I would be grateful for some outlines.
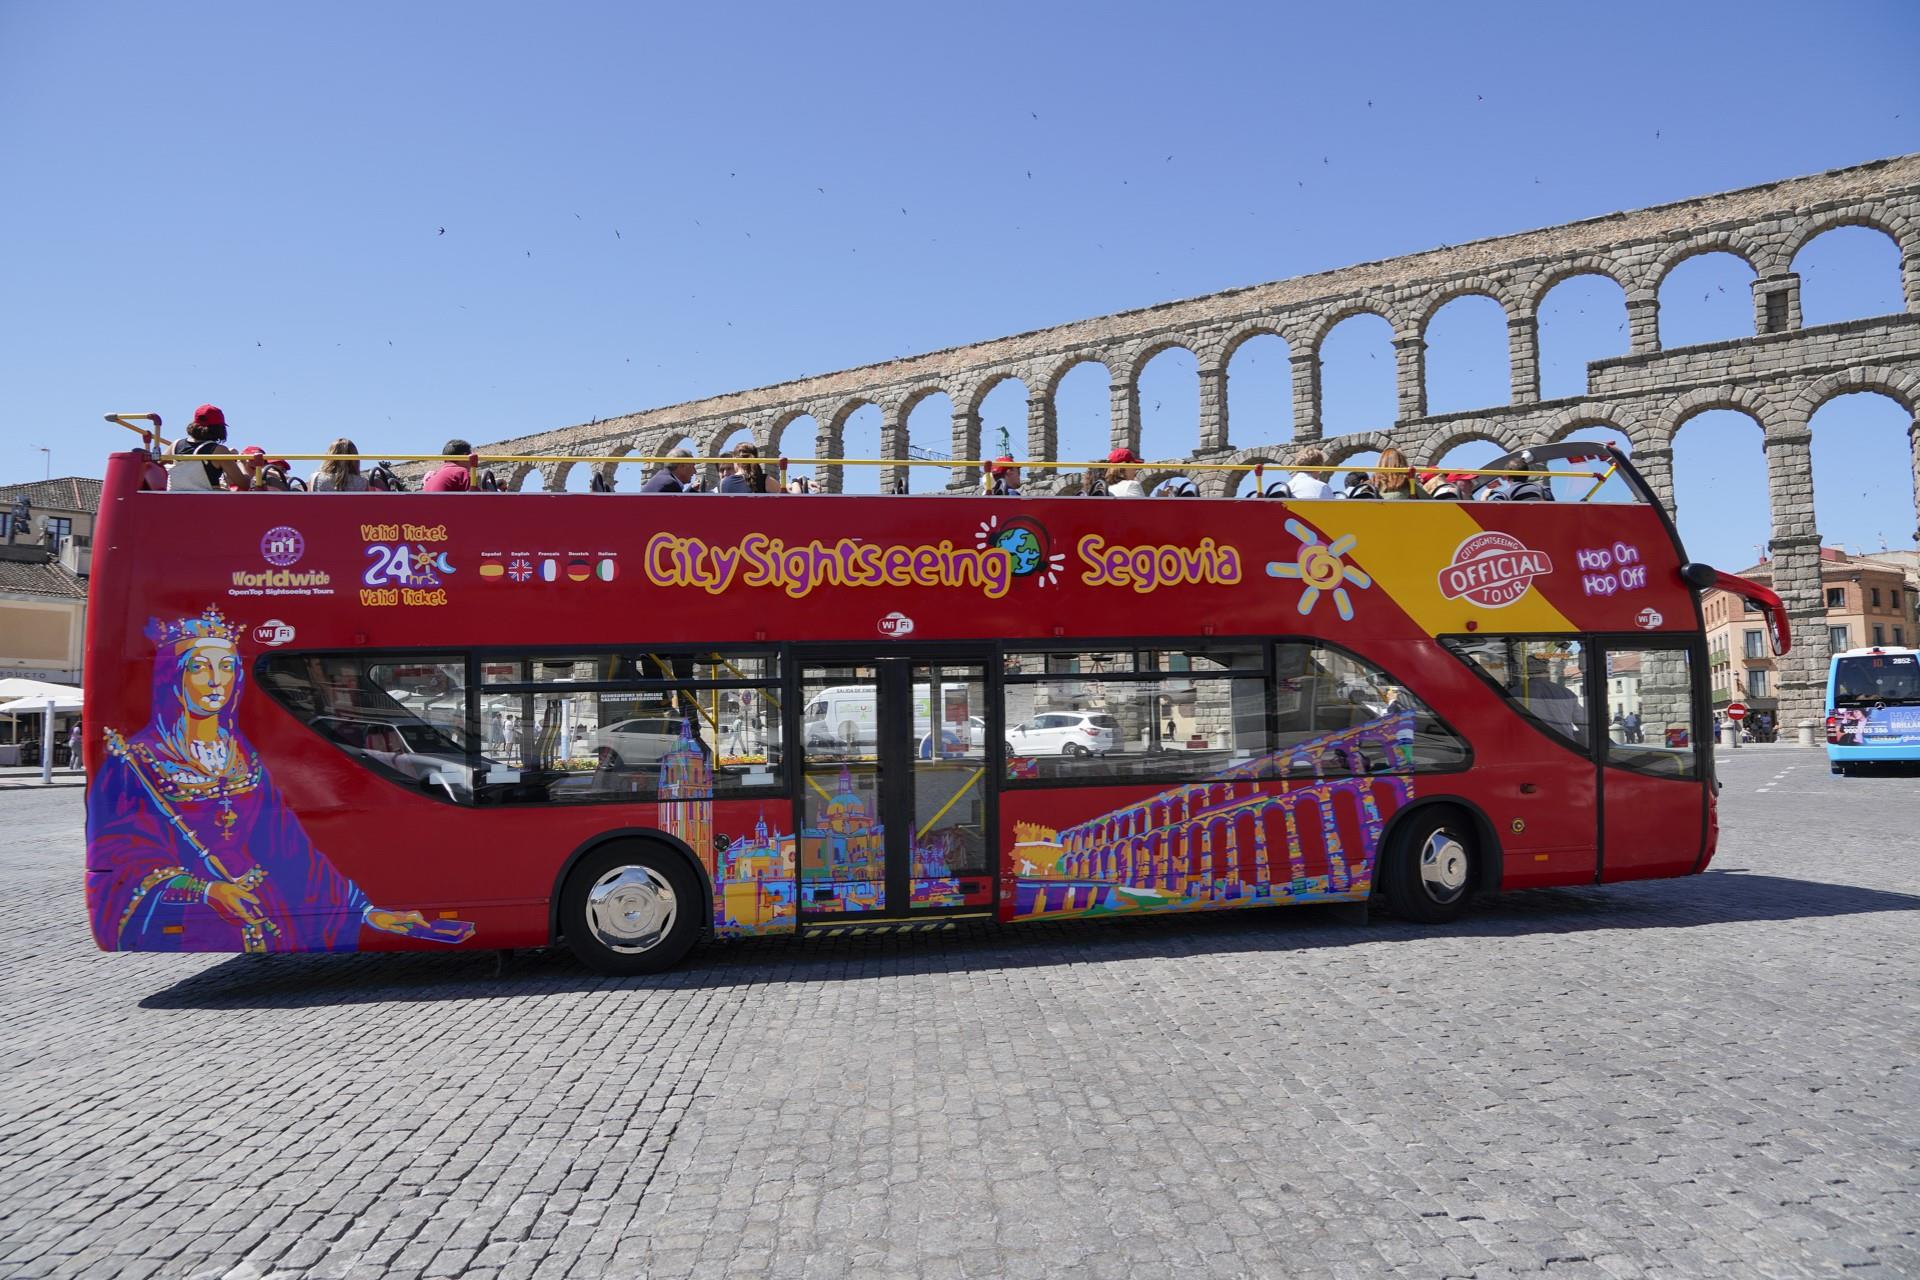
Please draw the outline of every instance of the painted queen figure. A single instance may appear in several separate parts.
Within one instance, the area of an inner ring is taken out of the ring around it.
[[[212,606],[196,618],[149,622],[146,634],[155,644],[151,722],[128,737],[106,728],[108,759],[87,790],[88,898],[94,936],[101,949],[236,952],[356,950],[364,929],[454,944],[472,936],[473,924],[378,908],[312,844],[237,725],[236,708],[246,679],[237,646],[238,628]]]

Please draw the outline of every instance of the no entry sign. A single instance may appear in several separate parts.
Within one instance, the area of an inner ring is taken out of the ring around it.
[[[1725,711],[1726,717],[1736,722],[1743,720],[1748,715],[1748,709],[1743,703],[1735,702],[1728,705]]]

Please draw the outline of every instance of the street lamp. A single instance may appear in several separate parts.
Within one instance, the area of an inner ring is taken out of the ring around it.
[[[50,480],[50,448],[46,447],[40,447],[39,451],[46,455],[44,460],[45,464],[45,469],[44,478]]]

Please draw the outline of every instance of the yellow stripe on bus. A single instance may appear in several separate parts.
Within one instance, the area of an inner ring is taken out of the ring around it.
[[[1547,633],[1579,630],[1535,586],[1510,605],[1496,609],[1480,608],[1464,598],[1447,600],[1440,592],[1439,576],[1461,543],[1483,529],[1461,505],[1440,501],[1399,502],[1365,501],[1318,502],[1292,510],[1324,531],[1329,543],[1351,534],[1357,542],[1343,557],[1373,577],[1375,589],[1383,591],[1430,635],[1462,633],[1470,619],[1484,626],[1496,622],[1500,631]],[[1285,551],[1275,548],[1274,559],[1286,559]],[[1555,566],[1555,572],[1572,572],[1572,566]]]

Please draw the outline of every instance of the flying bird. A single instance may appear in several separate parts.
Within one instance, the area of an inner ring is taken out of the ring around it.
[[[438,229],[438,235],[443,236],[446,232],[444,225]]]

